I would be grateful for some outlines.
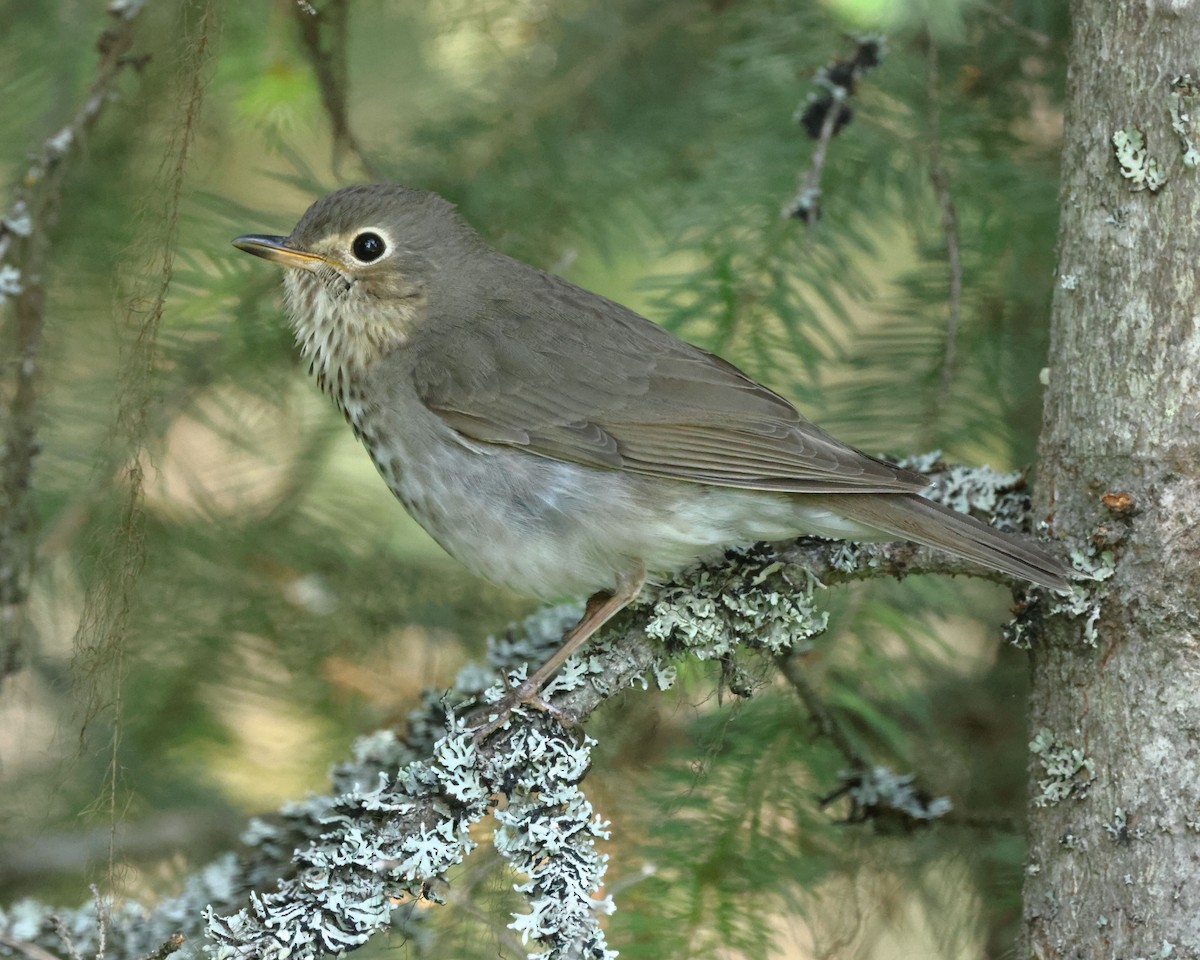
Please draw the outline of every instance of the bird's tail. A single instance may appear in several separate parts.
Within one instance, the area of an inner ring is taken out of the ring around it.
[[[880,495],[836,494],[821,497],[831,511],[899,539],[908,540],[964,558],[1056,591],[1067,592],[1070,588],[1068,567],[1027,538],[1004,532],[915,494]]]

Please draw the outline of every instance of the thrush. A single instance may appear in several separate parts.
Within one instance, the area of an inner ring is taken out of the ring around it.
[[[1068,589],[1066,567],[1030,540],[1000,531],[921,497],[927,478],[844,444],[802,417],[791,403],[733,366],[613,301],[495,251],[437,195],[391,183],[346,187],[311,205],[289,236],[245,235],[234,246],[284,266],[284,300],[297,343],[320,387],[336,402],[394,494],[437,542],[475,574],[523,594],[547,598],[591,594],[587,610],[557,653],[516,691],[528,699],[575,649],[637,595],[647,578],[667,575],[727,546],[813,535],[837,539],[914,541],[1056,591]]]

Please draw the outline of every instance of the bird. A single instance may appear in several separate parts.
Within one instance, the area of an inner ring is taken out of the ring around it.
[[[395,496],[433,539],[474,574],[519,593],[549,599],[588,595],[585,612],[554,655],[515,690],[512,698],[530,703],[558,666],[651,582],[732,546],[810,536],[859,541],[911,540],[1060,593],[1070,589],[1066,565],[1029,539],[998,530],[922,497],[927,478],[839,441],[802,416],[792,404],[727,361],[679,338],[627,307],[494,250],[440,195],[395,183],[346,186],[312,204],[288,236],[249,234],[234,239],[235,248],[284,266],[284,304],[296,342],[320,388],[334,400]]]

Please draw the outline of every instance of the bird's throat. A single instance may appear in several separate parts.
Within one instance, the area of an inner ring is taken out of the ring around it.
[[[296,341],[321,389],[333,398],[349,417],[355,405],[350,386],[359,381],[375,361],[406,341],[412,309],[401,302],[384,310],[379,303],[362,296],[352,285],[327,283],[312,274],[295,271],[285,275],[285,300]]]

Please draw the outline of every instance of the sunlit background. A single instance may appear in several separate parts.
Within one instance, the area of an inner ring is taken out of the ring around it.
[[[229,246],[240,232],[287,233],[311,200],[344,183],[380,177],[442,192],[499,249],[623,302],[766,381],[830,431],[868,450],[901,455],[938,448],[951,460],[1019,468],[1034,460],[1053,255],[1066,4],[1057,0],[830,0],[824,4],[673,0],[454,0],[347,4],[343,77],[335,29],[324,34],[354,143],[336,142],[296,3],[215,3],[207,26],[199,2],[151,3],[136,32],[147,65],[129,74],[67,178],[53,229],[35,488],[37,531],[24,667],[0,686],[0,903],[28,896],[71,905],[89,898],[87,885],[151,899],[236,840],[248,817],[325,786],[326,771],[358,734],[403,722],[423,687],[448,685],[458,667],[535,604],[472,578],[441,552],[396,504],[334,409],[308,380],[281,319],[277,269]],[[677,691],[626,694],[588,727],[602,744],[586,788],[612,826],[609,941],[625,957],[1003,957],[1018,922],[1024,782],[1024,659],[999,639],[1009,595],[983,583],[926,579],[831,590],[832,627],[808,658],[813,682],[874,756],[954,799],[956,817],[922,834],[891,836],[844,823],[818,799],[836,786],[840,760],[766,664],[748,663],[766,683],[749,702],[717,696],[717,667],[685,663]],[[0,179],[10,185],[78,103],[91,80],[103,10],[74,0],[0,0]],[[435,949],[383,937],[370,956],[517,957],[508,929],[512,878],[482,850],[461,870],[449,905],[431,909]],[[858,86],[852,122],[831,142],[823,173],[823,216],[814,226],[780,216],[808,168],[812,144],[795,120],[822,65],[850,54],[861,31],[885,31],[887,56]],[[141,314],[160,281],[165,242],[176,257],[148,377],[130,368]],[[194,78],[202,79],[174,236],[163,225]],[[131,466],[145,470],[142,559],[129,566]],[[961,261],[962,292],[952,368],[946,373],[952,245]],[[131,408],[147,410],[144,448],[129,454]],[[958,225],[948,241],[945,199]]]

